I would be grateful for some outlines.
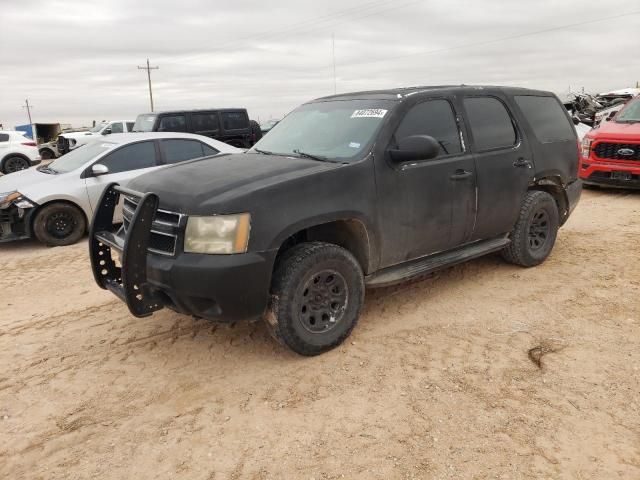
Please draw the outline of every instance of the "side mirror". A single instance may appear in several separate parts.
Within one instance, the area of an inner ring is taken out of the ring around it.
[[[109,171],[108,167],[102,164],[94,164],[91,169],[93,176],[98,177],[109,173]]]
[[[401,139],[397,149],[390,149],[389,153],[393,161],[398,162],[406,162],[432,159],[437,157],[440,151],[440,145],[436,139],[427,135],[413,135]]]
[[[107,135],[112,133],[112,132],[111,128],[106,128],[108,129],[103,130],[102,135]]]

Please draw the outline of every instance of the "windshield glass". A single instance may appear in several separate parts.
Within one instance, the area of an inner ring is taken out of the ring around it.
[[[96,133],[101,131],[99,130],[102,130],[106,124],[106,122],[101,122],[97,124],[89,131]]]
[[[145,114],[137,116],[134,126],[132,130],[134,132],[148,132],[152,131],[157,115],[151,114]]]
[[[334,160],[346,161],[356,159],[373,140],[384,119],[397,102],[390,100],[334,100],[303,105],[288,115],[254,146],[253,150],[293,156],[303,156],[307,155]]]
[[[81,167],[85,164],[93,159],[100,154],[115,147],[118,144],[106,142],[93,142],[79,147],[60,157],[47,166],[57,173],[66,173]]]
[[[616,118],[615,121],[619,123],[627,123],[640,122],[640,98],[636,98],[628,103],[619,113]]]

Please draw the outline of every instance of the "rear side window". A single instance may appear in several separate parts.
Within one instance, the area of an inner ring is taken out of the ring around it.
[[[219,153],[219,151],[214,148],[209,146],[210,145],[202,144],[203,148],[204,156],[208,156],[215,155]]]
[[[0,133],[0,142],[8,142],[10,137],[9,136],[8,134]]]
[[[477,150],[487,150],[510,147],[516,144],[517,140],[517,134],[510,116],[504,104],[498,99],[491,97],[470,97],[464,99],[464,103],[470,128],[475,142]]]
[[[127,130],[128,132],[132,131],[132,130],[134,126],[134,122],[126,122]]]
[[[186,132],[186,121],[184,115],[172,115],[170,116],[166,116],[161,118],[158,130],[160,132],[166,131],[167,132]]]
[[[203,132],[209,132],[216,131],[219,129],[217,113],[193,113],[192,116],[192,124],[194,133]]]
[[[454,113],[450,104],[447,100],[441,99],[436,99],[423,102],[412,107],[407,113],[396,131],[395,136],[396,141],[412,135],[428,135],[433,137],[440,143],[440,155],[454,154],[458,154],[462,152],[460,136]]]
[[[98,163],[103,164],[108,167],[110,174],[152,167],[156,165],[156,153],[155,146],[153,141],[145,141],[125,146],[119,149],[102,159]]]
[[[247,129],[249,126],[248,118],[244,112],[222,112],[222,119],[225,130],[230,130]]]
[[[548,143],[561,141],[574,140],[576,137],[573,126],[567,118],[564,109],[554,97],[542,96],[515,96],[515,101],[524,114],[532,128],[537,139],[543,143]]]
[[[207,146],[196,140],[173,139],[171,140],[162,140],[162,144],[165,156],[165,160],[167,164],[173,164],[196,158],[202,157],[208,155],[213,155],[218,152]],[[206,153],[203,147],[207,147],[208,151]],[[212,150],[214,150],[214,153],[207,153]]]

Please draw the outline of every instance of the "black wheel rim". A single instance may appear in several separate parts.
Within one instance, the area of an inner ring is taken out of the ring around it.
[[[7,158],[5,170],[9,173],[11,173],[28,168],[29,165],[27,161],[21,158],[13,157],[8,159]]]
[[[547,210],[541,209],[534,213],[529,228],[528,238],[529,246],[532,251],[536,251],[542,249],[545,245],[550,235],[551,227]]]
[[[344,315],[348,301],[348,291],[347,284],[343,276],[335,270],[326,269],[313,274],[305,283],[303,287],[299,292],[300,299],[298,303],[300,321],[305,330],[314,334],[325,333],[335,328],[341,321]]]
[[[56,212],[48,217],[46,223],[46,231],[52,236],[58,239],[63,239],[69,236],[73,231],[75,227],[75,220],[71,214],[64,212]]]

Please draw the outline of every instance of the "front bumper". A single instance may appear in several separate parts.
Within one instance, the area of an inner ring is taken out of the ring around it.
[[[587,160],[583,160],[580,170],[579,175],[585,184],[599,185],[626,188],[640,188],[640,165],[633,165]],[[623,180],[620,174],[625,174]]]
[[[33,209],[22,210],[13,205],[5,209],[0,209],[0,243],[4,243],[17,240],[27,239],[31,237],[30,219]]]
[[[144,317],[166,307],[185,314],[217,321],[228,322],[258,318],[265,312],[268,302],[272,267],[277,251],[260,252],[232,255],[215,255],[179,253],[174,257],[148,253],[152,222],[158,208],[158,196],[151,193],[144,194],[119,187],[113,183],[105,191],[94,217],[90,233],[90,257],[95,280],[100,287],[109,290],[126,303],[133,316]],[[140,198],[125,236],[112,233],[113,212],[121,194]],[[117,266],[112,256],[113,251],[119,256],[121,266]]]

